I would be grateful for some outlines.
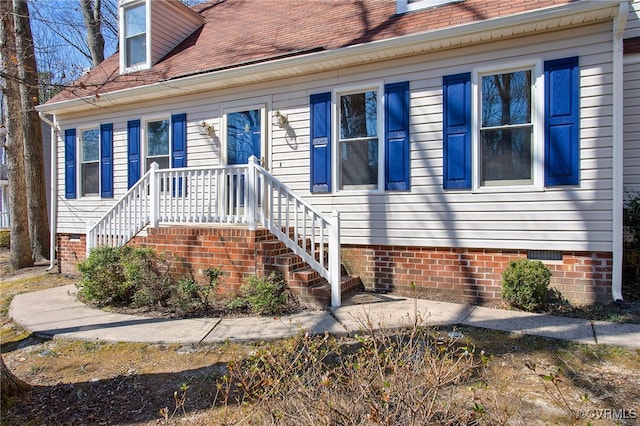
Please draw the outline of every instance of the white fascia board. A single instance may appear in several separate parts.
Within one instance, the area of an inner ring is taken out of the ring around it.
[[[442,45],[456,47],[466,45],[473,35],[493,33],[492,40],[496,40],[494,32],[516,27],[521,29],[526,24],[539,23],[532,32],[545,28],[556,30],[586,22],[609,19],[613,20],[617,13],[619,4],[628,0],[584,0],[561,5],[472,23],[356,45],[347,47],[242,66],[172,79],[146,85],[101,94],[98,98],[92,96],[37,106],[37,110],[55,114],[62,114],[85,110],[91,106],[100,107],[128,104],[132,99],[136,102],[163,98],[176,94],[182,95],[197,91],[219,89],[226,87],[334,69],[342,66],[346,63],[353,65],[371,62],[362,56],[372,55],[376,61],[407,56],[440,49]],[[508,36],[511,31],[504,31]]]

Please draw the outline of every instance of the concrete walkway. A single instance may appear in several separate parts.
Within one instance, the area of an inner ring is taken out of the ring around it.
[[[316,334],[351,335],[362,329],[367,321],[373,328],[403,327],[413,323],[416,311],[419,324],[451,328],[457,325],[479,327],[591,344],[606,344],[640,350],[640,324],[623,324],[563,317],[434,301],[387,296],[376,296],[359,304],[349,305],[327,311],[313,311],[281,317],[167,319],[109,313],[88,307],[77,300],[75,286],[69,285],[15,296],[10,306],[9,314],[18,325],[41,337],[112,341],[163,343],[206,343],[268,340],[289,337],[303,330]]]

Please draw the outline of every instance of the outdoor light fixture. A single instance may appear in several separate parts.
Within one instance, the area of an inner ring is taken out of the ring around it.
[[[279,111],[275,111],[273,114],[272,119],[272,123],[273,125],[278,127],[283,128],[287,125],[288,121],[287,116],[283,114]]]
[[[203,120],[199,125],[199,134],[205,136],[212,136],[213,132],[213,126],[209,124],[205,121]]]

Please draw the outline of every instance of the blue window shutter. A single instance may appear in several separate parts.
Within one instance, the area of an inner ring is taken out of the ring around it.
[[[172,168],[186,167],[186,114],[177,114],[171,116],[172,134],[172,141],[171,148],[172,152],[171,157],[171,162]]]
[[[443,185],[445,189],[471,189],[471,170],[472,166],[471,153],[471,94],[470,73],[443,76]]]
[[[131,188],[140,178],[140,120],[132,120],[127,122],[128,154],[128,188]]]
[[[385,189],[390,190],[410,190],[410,157],[409,134],[409,82],[397,83],[385,85]]]
[[[100,127],[100,175],[101,197],[106,198],[113,198],[113,124],[102,124]]]
[[[331,192],[331,92],[316,94],[310,96],[310,143],[311,175],[310,184],[312,193],[322,193]]]
[[[579,61],[577,57],[548,61],[544,63],[545,81],[545,186],[568,185],[579,185],[580,154],[579,147],[579,111],[580,107],[579,90]]]
[[[65,197],[68,199],[76,199],[76,129],[67,129],[65,132]]]
[[[186,167],[186,114],[180,114],[172,115],[171,120],[172,131],[171,152],[171,164],[172,168],[177,168]],[[174,178],[172,186],[172,192],[173,196],[183,196],[183,184],[182,177],[178,178],[179,179]]]

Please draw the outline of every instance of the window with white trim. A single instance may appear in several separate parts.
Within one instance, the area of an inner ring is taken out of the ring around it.
[[[373,87],[333,92],[315,93],[310,95],[310,192],[315,193],[331,193],[335,191],[361,190],[372,191],[410,191],[410,147],[409,122],[410,100],[409,81],[389,83]]]
[[[579,186],[580,179],[580,58],[576,56],[543,61],[538,59],[509,64],[500,68],[488,67],[467,72],[443,76],[443,188],[447,190],[460,190],[494,188],[539,189],[558,186]]]
[[[541,104],[537,81],[541,76],[540,67],[536,63],[508,69],[483,70],[477,73],[474,86],[478,109],[475,119],[474,146],[476,157],[475,166],[477,187],[520,186],[529,186],[540,184],[542,173],[542,164],[534,160],[541,157],[543,148],[542,130],[536,121],[536,106]]]
[[[162,119],[164,120],[150,121],[146,122],[146,151],[145,149],[146,166],[145,170],[149,170],[152,163],[154,162],[158,163],[160,169],[165,169],[170,167],[170,134],[169,136],[170,123],[169,119]]]
[[[139,65],[145,65],[147,62],[147,33],[146,10],[146,3],[142,3],[124,9],[124,61],[125,69]]]
[[[379,125],[378,102],[378,89],[351,93],[338,94],[338,153],[337,158],[338,190],[379,189],[379,150],[378,129]]]
[[[98,128],[93,129],[88,129],[81,132],[81,183],[81,196],[98,196],[100,189],[100,133]]]

